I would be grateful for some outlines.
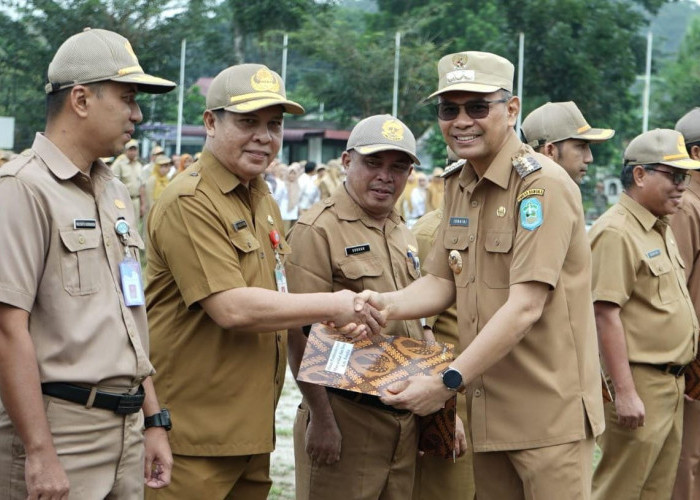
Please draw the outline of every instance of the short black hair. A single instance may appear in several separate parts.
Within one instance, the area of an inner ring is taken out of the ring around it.
[[[48,122],[55,118],[62,110],[69,95],[70,95],[72,87],[67,87],[54,92],[52,92],[46,95],[46,121]],[[103,82],[97,82],[86,84],[84,85],[92,90],[98,97],[102,97],[102,86]]]
[[[691,151],[693,146],[700,146],[700,140],[698,141],[696,141],[688,143],[685,144],[687,152],[689,156],[691,155]]]
[[[627,189],[632,185],[634,181],[633,172],[634,169],[637,164],[633,163],[624,163],[620,175],[620,179],[623,189]]]
[[[304,171],[308,174],[313,172],[315,170],[316,166],[316,162],[312,161],[307,161],[304,167]]]

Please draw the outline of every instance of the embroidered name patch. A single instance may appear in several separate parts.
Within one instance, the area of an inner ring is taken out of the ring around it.
[[[459,226],[468,227],[469,225],[469,218],[465,217],[450,217],[449,221],[449,225],[452,226]]]
[[[661,254],[661,250],[659,249],[655,249],[647,253],[648,258],[652,258],[660,255]]]
[[[531,231],[541,226],[543,219],[543,215],[542,206],[539,200],[535,198],[527,198],[520,204],[520,221],[523,228]]]
[[[525,198],[529,196],[536,196],[534,195],[543,196],[545,191],[546,190],[539,188],[532,188],[534,189],[529,189],[519,194],[516,201],[519,202],[523,200]]]
[[[237,232],[242,229],[247,228],[247,223],[244,219],[237,221],[232,224],[235,231]]]
[[[96,220],[94,219],[74,219],[73,224],[74,229],[95,229],[96,227]]]
[[[366,244],[362,244],[354,246],[350,246],[345,248],[345,254],[346,256],[358,254],[368,252],[370,251],[370,247],[369,243],[364,243]]]

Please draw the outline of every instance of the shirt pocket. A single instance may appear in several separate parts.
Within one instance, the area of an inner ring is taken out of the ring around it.
[[[378,278],[383,275],[383,266],[379,259],[375,256],[371,255],[365,256],[349,256],[339,261],[338,266],[340,273],[344,276],[346,283],[346,288],[356,291],[361,291],[367,288],[372,288],[367,281]]]
[[[450,260],[450,267],[453,273],[455,284],[458,287],[465,287],[469,282],[468,274],[470,274],[467,268],[468,259],[469,241],[470,236],[468,227],[452,227],[446,229],[443,238],[443,244],[448,252],[448,257]],[[452,256],[456,257],[453,260]]]
[[[260,243],[249,230],[246,229],[235,232],[231,237],[231,241],[234,246],[238,251],[246,254],[254,251],[260,249]]]
[[[99,247],[101,236],[98,230],[71,230],[60,231],[60,236],[65,251],[61,256],[61,270],[64,289],[72,296],[89,295],[99,290]]]
[[[654,289],[650,290],[651,293],[657,293],[661,304],[668,304],[675,301],[679,298],[673,283],[674,275],[672,266],[669,261],[658,259],[645,261],[653,277],[652,280]]]
[[[481,269],[483,282],[490,288],[499,289],[510,287],[510,266],[512,257],[511,253],[513,241],[513,230],[490,230],[485,233],[485,240],[484,242],[485,252],[484,256],[485,260]]]

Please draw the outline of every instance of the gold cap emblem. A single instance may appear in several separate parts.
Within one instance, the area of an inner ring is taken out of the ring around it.
[[[267,91],[278,92],[280,88],[280,84],[274,74],[266,68],[260,68],[251,78],[251,85],[254,90],[262,92]]]
[[[453,66],[456,68],[461,69],[465,68],[467,64],[468,59],[466,55],[464,54],[455,54],[452,59]]]
[[[402,124],[397,120],[393,119],[391,120],[387,120],[382,126],[382,135],[387,139],[394,141],[402,141],[404,136],[404,132]]]

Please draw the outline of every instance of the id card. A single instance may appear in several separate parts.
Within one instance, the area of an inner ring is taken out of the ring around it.
[[[141,275],[141,269],[138,261],[132,258],[125,258],[119,265],[122,289],[125,305],[129,307],[136,306],[141,306],[145,304],[145,300]]]
[[[274,272],[276,281],[277,289],[280,292],[287,293],[288,289],[285,270],[279,263],[275,268]]]

